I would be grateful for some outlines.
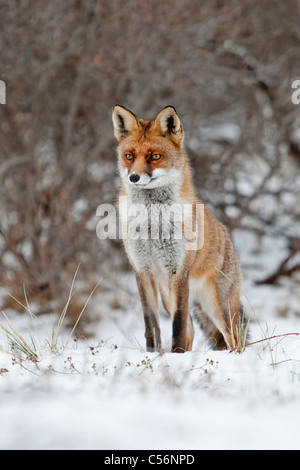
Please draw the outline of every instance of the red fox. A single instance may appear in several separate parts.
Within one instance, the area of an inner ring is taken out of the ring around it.
[[[183,352],[191,350],[194,336],[194,330],[189,308],[194,307],[195,314],[214,349],[231,349],[238,346],[240,329],[245,326],[245,320],[240,301],[240,294],[242,275],[239,260],[228,232],[207,207],[197,199],[192,181],[190,165],[183,143],[184,133],[179,117],[174,107],[168,106],[161,111],[154,121],[144,121],[122,106],[116,105],[113,109],[114,134],[118,142],[118,163],[121,180],[120,196],[127,198],[129,207],[135,204],[143,204],[147,209],[151,206],[177,207],[177,211],[188,203],[194,208],[200,203],[204,208],[204,224],[196,225],[196,231],[202,230],[203,241],[201,246],[187,250],[187,237],[165,237],[161,236],[149,238],[124,237],[124,245],[129,261],[134,269],[144,314],[146,346],[148,351],[161,351],[161,337],[159,321],[159,291],[164,306],[172,320],[172,352]],[[127,219],[126,209],[120,207],[120,221]],[[187,223],[186,217],[183,217],[182,227]]]

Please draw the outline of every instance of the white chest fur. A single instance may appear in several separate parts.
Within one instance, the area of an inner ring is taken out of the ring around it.
[[[123,236],[126,232],[127,239],[125,244],[129,258],[136,270],[140,272],[146,271],[150,271],[155,275],[172,273],[182,264],[185,254],[185,243],[186,243],[182,229],[182,225],[184,214],[183,205],[178,195],[178,189],[175,187],[164,187],[146,190],[146,189],[133,188],[129,193],[120,207],[120,215],[123,227]]]

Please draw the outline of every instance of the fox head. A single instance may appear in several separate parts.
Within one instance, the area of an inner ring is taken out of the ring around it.
[[[170,106],[165,107],[153,121],[145,121],[136,117],[133,113],[122,106],[116,105],[113,109],[113,116],[114,134],[118,142],[119,168],[122,180],[127,184],[141,188],[150,189],[172,184],[176,183],[182,172],[186,160],[186,156],[183,147],[184,133],[178,116],[174,107]]]

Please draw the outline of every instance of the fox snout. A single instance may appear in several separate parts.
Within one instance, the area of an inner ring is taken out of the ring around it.
[[[140,180],[140,176],[134,173],[129,176],[129,181],[132,183],[136,183]]]
[[[128,175],[128,180],[131,184],[139,186],[139,185],[143,186],[148,184],[151,181],[155,179],[152,174],[143,173],[139,174],[134,172]]]

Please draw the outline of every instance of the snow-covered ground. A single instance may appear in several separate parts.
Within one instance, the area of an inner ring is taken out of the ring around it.
[[[162,316],[162,331],[165,354],[145,352],[143,321],[133,279],[129,276],[128,292],[118,293],[119,308],[110,308],[109,295],[101,291],[90,301],[90,311],[95,311],[95,316],[87,329],[93,334],[86,339],[68,341],[69,330],[63,327],[59,334],[56,351],[51,351],[52,332],[58,317],[47,315],[32,319],[28,313],[19,314],[11,310],[6,312],[15,327],[31,343],[30,334],[37,349],[38,363],[33,362],[13,350],[4,334],[0,335],[0,449],[104,449],[108,450],[165,449],[300,449],[300,336],[290,335],[262,341],[247,347],[243,354],[211,351],[197,324],[193,351],[182,355],[170,353],[171,323],[167,317]],[[251,319],[250,331],[253,342],[272,336],[300,332],[299,309],[299,284],[283,282],[277,286],[256,286],[246,277],[243,293],[243,301]],[[250,269],[261,269],[257,262],[265,263],[259,256]]]

